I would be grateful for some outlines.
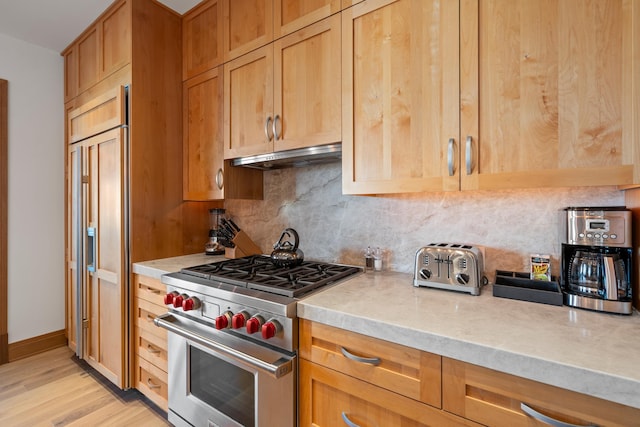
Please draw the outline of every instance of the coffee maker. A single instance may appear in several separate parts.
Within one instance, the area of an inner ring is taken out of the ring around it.
[[[561,281],[564,297],[564,303],[569,306],[611,313],[632,314],[632,289],[631,276],[633,255],[631,221],[631,211],[619,206],[617,207],[567,207],[563,212],[564,237],[565,241],[562,245],[561,272]]]

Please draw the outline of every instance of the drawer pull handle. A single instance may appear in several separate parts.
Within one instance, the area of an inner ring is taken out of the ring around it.
[[[160,294],[161,292],[160,290],[152,288],[148,286],[146,288],[147,291],[152,293],[155,294]]]
[[[155,348],[150,344],[147,345],[147,349],[150,353],[155,354],[157,354],[161,352],[161,350]]]
[[[148,377],[147,381],[147,385],[150,389],[154,389],[159,388],[162,386],[153,383],[150,377],[149,379]]]
[[[380,358],[374,357],[376,358],[366,358],[357,356],[351,353],[343,347],[341,347],[341,351],[344,356],[354,361],[361,363],[368,364],[376,366],[380,364]]]
[[[555,427],[599,427],[593,424],[585,425],[579,425],[568,423],[563,422],[552,418],[541,413],[535,410],[523,402],[521,402],[521,410],[530,416],[537,420]]]
[[[449,176],[453,176],[455,172],[454,165],[455,165],[454,158],[454,150],[455,140],[454,138],[450,138],[448,142],[447,159],[448,170],[448,174]]]
[[[347,414],[344,412],[343,411],[341,415],[345,424],[350,427],[360,427],[360,426],[354,423],[349,419]]]
[[[471,175],[472,171],[472,138],[471,136],[467,136],[466,143],[466,173],[467,175]]]
[[[153,322],[155,320],[155,316],[151,315],[152,314],[147,314],[146,317],[149,322]]]

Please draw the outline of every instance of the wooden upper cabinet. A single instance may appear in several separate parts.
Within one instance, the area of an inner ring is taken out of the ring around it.
[[[188,200],[206,200],[223,198],[223,166],[222,117],[222,66],[208,71],[183,83],[183,130],[184,134],[183,149],[184,174],[183,179],[183,199]]]
[[[214,68],[223,63],[222,48],[223,37],[222,10],[221,0],[209,0],[201,3],[184,15],[182,31],[183,45],[183,80],[186,80],[198,74]]]
[[[275,39],[298,30],[304,27],[319,21],[327,17],[340,11],[341,7],[341,0],[275,0],[273,20],[274,18],[274,37]]]
[[[77,62],[74,64],[77,68],[76,74],[78,78],[76,82],[77,86],[76,94],[80,93],[97,83],[99,79],[99,58],[98,54],[99,42],[99,33],[95,27],[88,30],[77,42],[74,48],[77,52]]]
[[[275,123],[274,146],[275,151],[340,142],[342,138],[341,125],[341,69],[340,65],[341,25],[340,15],[336,14],[317,23],[275,41],[274,46],[274,106],[273,115]]]
[[[343,192],[347,194],[362,194],[454,190],[459,189],[459,119],[458,2],[442,2],[435,0],[380,0],[373,2],[362,2],[343,11],[342,62]]]
[[[340,11],[341,7],[341,0],[218,0],[223,3],[224,53],[224,62],[229,61],[255,49],[265,45],[283,36],[290,34]]]
[[[225,62],[265,45],[273,41],[273,0],[222,0],[223,8],[223,57]]]
[[[64,99],[65,103],[74,98],[78,93],[78,51],[77,46],[72,46],[72,47],[63,52],[62,55],[64,59]]]
[[[461,5],[461,105],[463,149],[462,154],[462,189],[491,189],[495,188],[596,185],[621,185],[640,182],[639,163],[640,132],[637,127],[640,111],[638,84],[640,80],[637,40],[640,36],[640,2],[620,0],[605,0],[594,2],[549,0],[545,1],[513,0],[462,0]]]
[[[341,0],[341,8],[344,9],[345,9],[363,1],[365,0]]]
[[[341,138],[340,55],[340,15],[335,15],[224,64],[224,120],[225,159],[269,153],[275,151],[339,142]]]
[[[269,45],[258,49],[229,62],[224,64],[224,158],[232,158],[273,152],[273,47]]]
[[[64,93],[66,102],[80,94],[131,62],[132,43],[131,0],[121,0],[109,7],[84,33],[62,52],[65,68],[65,84]]]
[[[100,20],[98,26],[100,33],[100,79],[102,79],[131,62],[131,30],[132,26],[131,17],[131,1],[122,1],[115,4],[109,9],[105,13]]]

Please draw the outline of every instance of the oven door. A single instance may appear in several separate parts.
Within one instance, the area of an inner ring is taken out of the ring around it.
[[[296,426],[296,388],[297,362],[295,354],[276,350],[214,329],[183,317],[168,313],[155,319],[155,324],[168,330],[168,391],[169,421],[176,426],[213,427]]]

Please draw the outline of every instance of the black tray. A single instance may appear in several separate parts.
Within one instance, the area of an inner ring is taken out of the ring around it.
[[[496,275],[495,282],[493,286],[493,296],[514,299],[531,302],[541,303],[559,306],[563,306],[563,295],[559,285],[555,277],[552,277],[553,281],[531,280],[529,274],[525,273],[497,270]]]

